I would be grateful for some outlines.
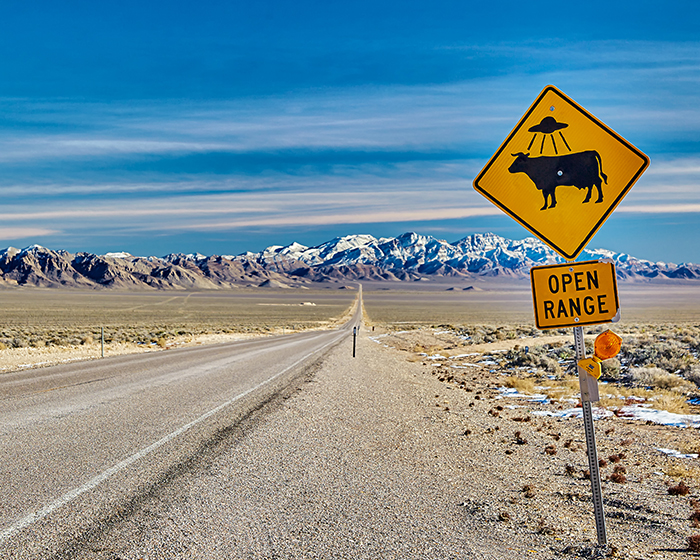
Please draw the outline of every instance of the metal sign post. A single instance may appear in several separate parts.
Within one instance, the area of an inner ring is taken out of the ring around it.
[[[356,341],[357,331],[357,327],[353,327],[353,358],[355,357],[356,353]]]
[[[591,401],[599,401],[597,381],[580,367],[578,369],[585,434],[593,501],[598,543],[603,546],[607,546],[607,535],[603,504],[601,483],[594,428]],[[574,337],[577,363],[586,358],[583,331],[583,327],[574,327]]]

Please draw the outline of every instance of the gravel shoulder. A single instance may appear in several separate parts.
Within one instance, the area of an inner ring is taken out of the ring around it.
[[[352,359],[351,338],[330,351],[299,385],[251,417],[218,446],[217,452],[192,462],[192,466],[158,490],[133,513],[101,535],[100,539],[71,552],[71,558],[117,559],[162,558],[309,558],[534,559],[598,557],[589,482],[581,474],[587,466],[582,422],[532,416],[533,403],[504,401],[498,390],[499,377],[486,366],[470,369],[461,384],[439,379],[432,364],[416,361],[413,353],[383,346],[368,337],[378,334],[363,327],[358,338],[357,357]],[[651,446],[669,437],[665,429],[616,418],[596,421],[601,458],[623,451],[628,483],[604,482],[609,537],[616,558],[688,558],[686,539],[690,530],[690,498],[698,499],[696,487],[687,497],[669,496],[666,484],[670,478],[659,475],[673,460],[650,452]]]

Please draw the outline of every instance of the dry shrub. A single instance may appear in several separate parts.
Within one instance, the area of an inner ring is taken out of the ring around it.
[[[690,492],[690,488],[682,480],[678,485],[668,487],[668,494],[676,496],[687,496]]]
[[[693,527],[700,527],[700,510],[696,510],[690,515],[689,520],[690,520]]]
[[[669,373],[658,367],[648,367],[636,368],[630,368],[630,374],[633,382],[639,385],[647,386],[659,389],[669,390],[673,389],[684,390],[689,390],[693,387],[691,383],[677,375]]]
[[[693,364],[690,369],[686,374],[686,378],[693,383],[699,387],[700,387],[700,364]]]
[[[514,388],[518,390],[518,392],[525,393],[534,393],[535,382],[532,378],[527,378],[509,377],[505,382],[505,386],[510,388]]]
[[[83,337],[81,341],[81,345],[89,345],[94,343],[94,340],[92,336],[88,335],[88,336]]]
[[[627,482],[626,475],[625,477],[626,472],[626,468],[621,465],[616,465],[614,468],[614,472],[608,477],[608,481],[609,480],[616,483],[623,484]]]
[[[616,483],[623,484],[627,482],[626,476],[622,473],[618,472],[614,472],[607,478],[611,481]]]
[[[700,535],[693,535],[688,537],[688,546],[689,550],[696,552],[700,552]]]
[[[556,455],[557,453],[556,446],[552,444],[548,445],[547,445],[544,450],[546,454],[551,455]]]
[[[622,358],[632,366],[647,367],[656,367],[668,371],[687,371],[693,360],[692,355],[684,344],[675,339],[659,340],[661,334],[657,332],[655,337],[648,336],[626,339],[622,349]],[[663,333],[664,337],[676,335],[671,333]]]
[[[601,364],[602,379],[607,380],[612,380],[614,381],[619,379],[621,371],[621,366],[620,361],[616,358],[605,359]]]

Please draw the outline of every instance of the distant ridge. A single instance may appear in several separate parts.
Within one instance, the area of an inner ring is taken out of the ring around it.
[[[376,238],[370,235],[353,235],[337,238],[311,248],[295,242],[287,246],[270,246],[261,252],[236,255],[171,254],[163,257],[137,257],[121,251],[99,255],[81,252],[75,254],[34,245],[21,250],[11,247],[0,251],[0,286],[142,289],[220,289],[255,286],[270,287],[290,287],[322,282],[344,282],[352,280],[406,281],[444,277],[466,278],[495,277],[527,278],[531,266],[562,262],[561,257],[537,239],[510,240],[491,233],[470,235],[454,243],[409,232],[394,238]],[[583,251],[580,260],[610,258],[615,262],[618,278],[623,281],[700,280],[700,265],[689,263],[676,264],[649,261],[603,249]]]

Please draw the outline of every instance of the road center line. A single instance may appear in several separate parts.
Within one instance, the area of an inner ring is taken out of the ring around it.
[[[86,492],[90,491],[115,474],[123,470],[184,433],[191,428],[201,423],[237,401],[266,385],[295,367],[313,355],[327,348],[347,333],[341,331],[338,336],[333,337],[331,341],[304,356],[278,373],[211,410],[152,444],[104,471],[81,486],[68,492],[43,508],[27,515],[10,526],[0,534],[0,542],[7,540],[11,536],[34,523],[43,519],[58,509],[66,505]]]

